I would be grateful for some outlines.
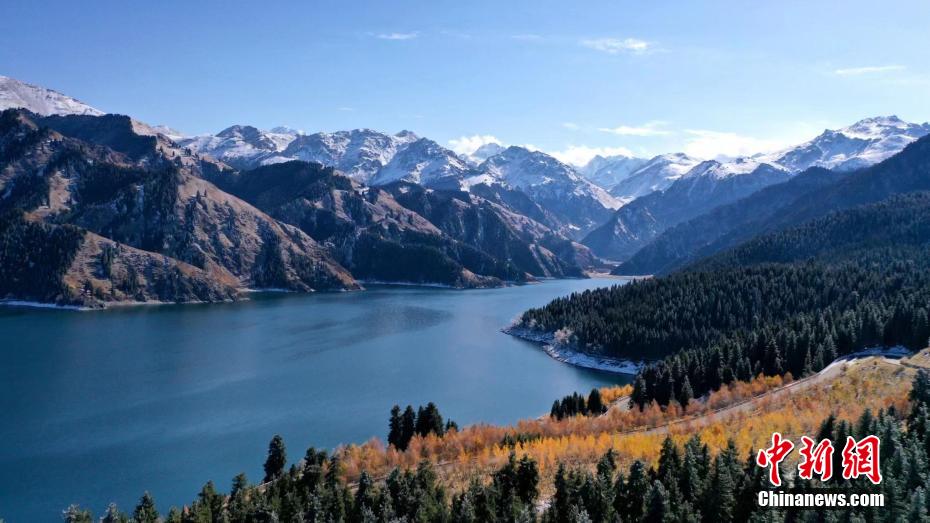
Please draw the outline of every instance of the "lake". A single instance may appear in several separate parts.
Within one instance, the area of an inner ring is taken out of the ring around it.
[[[261,479],[267,444],[275,433],[283,435],[291,462],[301,458],[308,446],[325,447],[386,437],[390,406],[432,402],[462,426],[480,421],[501,424],[547,413],[554,399],[573,392],[630,380],[626,377],[579,369],[553,360],[535,346],[498,331],[522,311],[571,292],[615,284],[618,280],[553,280],[539,284],[484,290],[454,290],[406,287],[378,287],[359,293],[254,295],[250,301],[225,304],[138,307],[91,312],[0,307],[0,412],[0,517],[11,523],[26,521],[60,521],[60,511],[73,502],[92,509],[99,518],[110,500],[130,512],[144,490],[150,490],[163,513],[171,506],[190,502],[209,478],[226,492],[234,475],[244,471],[253,482]]]

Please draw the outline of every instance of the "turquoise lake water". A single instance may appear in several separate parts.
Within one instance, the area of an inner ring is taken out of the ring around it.
[[[405,287],[380,287],[357,293],[255,295],[252,300],[228,304],[138,307],[97,312],[81,312],[0,307],[0,413],[0,517],[11,523],[26,521],[60,521],[60,513],[69,503],[78,503],[101,515],[110,500],[129,512],[145,489],[153,493],[160,510],[190,502],[209,478],[226,492],[233,476],[241,472],[259,481],[268,441],[276,432],[284,437],[290,458],[298,459],[309,446],[327,447],[385,437],[390,406],[435,402],[443,414],[463,425],[477,422],[506,423],[548,412],[553,400],[569,393],[630,379],[576,368],[554,361],[536,346],[498,331],[522,311],[575,291],[616,284],[617,280],[551,280],[540,284],[497,289],[464,291]]]

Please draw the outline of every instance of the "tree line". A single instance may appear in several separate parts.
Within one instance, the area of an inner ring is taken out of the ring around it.
[[[550,412],[550,417],[557,420],[578,415],[595,416],[602,414],[607,411],[607,406],[603,402],[599,390],[595,387],[589,394],[586,400],[583,395],[576,392],[561,399],[554,402]]]
[[[641,407],[652,401],[664,406],[675,400],[682,405],[735,380],[748,380],[760,374],[803,376],[820,370],[836,357],[868,347],[900,345],[915,350],[926,346],[930,335],[930,251],[930,194],[918,193],[896,197],[880,203],[839,212],[798,227],[766,235],[670,276],[577,293],[524,313],[519,322],[523,327],[557,333],[557,339],[585,353],[650,361],[635,378],[633,402]]]
[[[593,470],[560,465],[554,479],[554,493],[541,512],[535,509],[540,501],[540,477],[537,462],[511,453],[506,463],[486,476],[478,476],[456,493],[443,487],[430,463],[424,461],[414,470],[394,470],[381,482],[364,473],[352,485],[342,478],[339,457],[310,447],[302,460],[287,467],[283,440],[277,437],[270,443],[265,473],[271,478],[261,485],[252,485],[242,473],[233,479],[229,493],[220,493],[213,482],[208,482],[189,505],[160,514],[151,495],[144,494],[130,516],[111,504],[101,522],[190,523],[301,521],[353,523],[391,521],[468,523],[489,522],[536,522],[550,523],[616,522],[724,523],[750,521],[781,522],[867,522],[930,521],[928,489],[930,481],[930,374],[921,369],[914,378],[909,412],[899,412],[893,407],[874,413],[866,411],[854,422],[826,416],[813,439],[843,441],[848,437],[880,436],[882,483],[873,486],[866,478],[847,480],[836,474],[827,483],[785,474],[782,489],[830,487],[848,491],[852,489],[884,494],[884,507],[852,508],[828,511],[802,510],[784,511],[758,507],[757,492],[770,488],[766,470],[757,466],[752,452],[742,456],[732,442],[714,456],[697,435],[678,446],[670,437],[664,441],[655,466],[637,460],[624,469],[618,465],[613,449],[604,454]],[[64,521],[71,523],[90,523],[94,520],[90,512],[73,505],[64,511]],[[836,462],[833,470],[841,470],[843,464]],[[832,459],[842,459],[838,451]]]
[[[441,437],[448,431],[458,429],[458,425],[452,420],[444,421],[439,409],[433,402],[429,402],[425,407],[420,406],[415,413],[412,405],[408,405],[402,413],[399,405],[395,405],[391,408],[389,423],[388,443],[401,451],[405,451],[414,436],[425,437],[431,433]]]

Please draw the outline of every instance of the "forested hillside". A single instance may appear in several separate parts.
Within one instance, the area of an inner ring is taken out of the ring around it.
[[[365,471],[349,473],[344,449],[331,453],[310,447],[300,460],[290,455],[281,436],[274,436],[269,444],[262,484],[252,484],[243,473],[235,477],[227,494],[209,480],[188,506],[159,513],[153,496],[144,492],[131,515],[132,521],[178,523],[277,521],[337,521],[355,523],[378,521],[410,521],[466,523],[503,522],[684,522],[727,523],[749,521],[790,522],[823,522],[823,510],[786,511],[758,507],[758,492],[770,488],[766,470],[756,464],[753,448],[740,447],[733,439],[719,440],[706,432],[666,436],[652,459],[628,459],[627,448],[610,446],[588,462],[559,461],[548,478],[543,464],[528,453],[534,442],[502,442],[495,450],[508,452],[497,466],[473,475],[463,486],[449,487],[443,470],[448,464],[423,460],[410,469],[396,468],[382,478]],[[930,375],[924,369],[916,372],[909,393],[901,394],[902,408],[861,409],[854,419],[822,414],[811,425],[807,436],[837,442],[874,435],[881,437],[880,485],[872,485],[867,478],[842,479],[843,457],[838,451],[832,457],[833,476],[829,481],[805,480],[786,473],[795,461],[782,464],[783,489],[826,488],[884,495],[882,507],[851,507],[831,511],[832,521],[924,521],[929,517],[926,496],[930,451]],[[91,523],[93,515],[74,504],[63,511],[68,523]],[[126,521],[130,516],[111,503],[102,521]],[[437,445],[444,436],[429,435],[428,440]]]
[[[849,175],[849,172],[837,172],[819,168],[811,168],[786,182],[767,187],[731,204],[722,206],[667,230],[641,249],[631,258],[617,267],[612,272],[619,275],[667,274],[685,265],[689,262],[737,245],[770,228],[774,219],[801,196],[822,189]]]
[[[843,211],[793,229],[764,236],[687,271],[617,287],[590,291],[557,300],[542,308],[527,311],[520,320],[521,326],[549,332],[561,331],[559,338],[583,351],[606,356],[649,359],[666,358],[643,369],[636,380],[633,402],[642,406],[654,400],[663,405],[675,400],[686,404],[690,395],[699,396],[735,380],[747,380],[758,374],[800,376],[820,369],[837,355],[879,345],[903,345],[915,350],[924,347],[930,334],[928,307],[930,300],[930,252],[928,248],[930,196],[918,192],[868,206]]]
[[[878,164],[849,173],[827,171],[819,168],[811,169],[786,182],[765,188],[745,198],[673,227],[641,249],[628,261],[616,268],[614,274],[665,274],[700,259],[729,249],[758,235],[795,226],[810,220],[859,205],[874,203],[898,194],[930,190],[930,137],[924,137],[907,146],[899,153]]]

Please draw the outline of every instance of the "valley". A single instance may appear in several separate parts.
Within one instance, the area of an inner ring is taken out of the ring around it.
[[[881,491],[900,513],[927,515],[926,489],[930,398],[927,345],[930,334],[930,127],[891,116],[869,117],[781,150],[710,159],[675,152],[646,157],[598,155],[576,165],[560,154],[494,141],[462,154],[407,129],[393,134],[364,128],[314,133],[241,124],[196,136],[102,111],[56,91],[0,76],[0,304],[0,346],[0,378],[13,391],[1,400],[10,422],[0,433],[0,513],[19,521],[39,513],[87,523],[84,506],[119,522],[116,506],[135,507],[136,521],[212,521],[575,521],[740,521],[761,516],[750,500],[762,484],[751,456],[774,433],[839,438],[876,432],[886,441]],[[311,448],[287,459],[284,441]],[[227,491],[206,479],[235,480]],[[794,486],[819,485],[788,475]]]

